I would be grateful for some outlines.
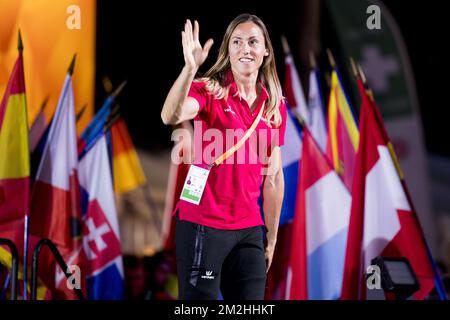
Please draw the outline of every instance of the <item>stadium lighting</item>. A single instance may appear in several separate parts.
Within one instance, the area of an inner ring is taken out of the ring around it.
[[[372,265],[376,265],[380,268],[381,284],[384,291],[392,293],[396,295],[397,300],[401,300],[406,299],[419,289],[420,285],[412,268],[408,260],[403,257],[386,257],[378,256],[372,260]]]

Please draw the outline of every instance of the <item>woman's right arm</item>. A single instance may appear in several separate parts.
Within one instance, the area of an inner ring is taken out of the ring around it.
[[[169,92],[164,103],[161,114],[162,121],[166,124],[178,124],[186,120],[193,119],[198,113],[200,106],[196,99],[187,96],[192,82],[198,69],[206,59],[213,42],[210,38],[205,44],[203,49],[199,41],[199,26],[196,20],[193,29],[190,20],[187,20],[184,31],[182,31],[182,42],[185,65]]]

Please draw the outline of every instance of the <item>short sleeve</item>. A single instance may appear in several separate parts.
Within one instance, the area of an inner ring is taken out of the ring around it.
[[[279,127],[277,127],[273,126],[270,130],[270,143],[267,150],[267,156],[270,157],[274,148],[278,146],[279,147],[283,146],[284,142],[286,127],[287,115],[286,104],[284,100],[282,98],[279,108],[281,116],[281,123]]]
[[[277,128],[278,130],[278,141],[275,141],[275,145],[280,147],[284,145],[284,141],[286,128],[287,115],[286,104],[284,99],[282,99],[280,103],[280,105],[281,123],[279,127]]]
[[[204,111],[208,112],[208,94],[205,87],[206,83],[202,81],[193,81],[190,87],[188,94],[188,96],[193,98],[197,100],[199,104],[199,114],[206,112]]]

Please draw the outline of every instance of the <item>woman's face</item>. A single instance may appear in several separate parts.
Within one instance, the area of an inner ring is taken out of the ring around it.
[[[245,75],[249,75],[258,71],[259,67],[262,65],[264,57],[269,55],[268,49],[266,49],[264,36],[262,30],[257,25],[252,22],[246,22],[238,25],[234,30],[231,36],[228,48],[232,71]]]

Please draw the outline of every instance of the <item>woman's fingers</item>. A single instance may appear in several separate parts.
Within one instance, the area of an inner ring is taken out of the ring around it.
[[[187,36],[186,38],[187,30],[187,22],[185,22],[184,29],[184,31],[182,31],[182,40],[184,41],[183,44],[187,46]]]
[[[213,39],[208,39],[203,48],[203,52],[207,55],[212,46],[214,42],[213,43]]]
[[[187,46],[186,40],[186,36],[185,31],[182,31],[181,34],[182,38],[182,42],[183,50],[185,50]]]
[[[189,42],[192,42],[193,40],[193,33],[191,21],[188,18],[187,23],[187,38]]]
[[[188,24],[186,20],[184,27],[184,36],[185,44],[187,45],[189,44],[189,40],[188,33],[189,35]]]
[[[199,42],[199,25],[197,21],[195,20],[194,24],[193,39],[195,42]]]
[[[184,30],[182,33],[182,41],[185,58],[195,64],[201,65],[208,55],[209,51],[213,44],[213,40],[209,39],[204,45],[203,48],[200,44],[199,39],[199,24],[195,19],[194,26],[188,18],[185,23]],[[201,55],[199,55],[201,49]]]

